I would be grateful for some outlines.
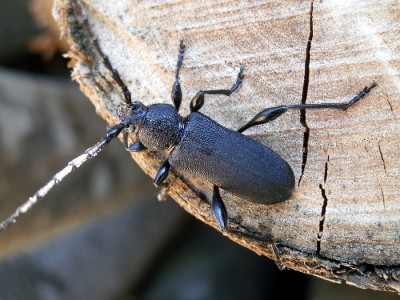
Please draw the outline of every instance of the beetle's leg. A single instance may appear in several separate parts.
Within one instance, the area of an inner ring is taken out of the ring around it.
[[[160,166],[160,167],[153,182],[153,183],[157,188],[160,184],[164,183],[163,182],[167,177],[169,173],[170,167],[170,165],[168,159]]]
[[[212,208],[214,215],[214,216],[222,230],[226,230],[227,220],[227,211],[219,192],[219,187],[215,185],[213,187]]]
[[[136,152],[141,151],[146,149],[146,147],[138,140],[132,144],[130,146],[128,143],[128,133],[125,129],[125,131],[123,131],[123,142],[125,147],[127,151],[134,152]]]
[[[171,98],[177,111],[179,111],[180,106],[182,101],[182,93],[180,83],[179,73],[182,66],[184,55],[185,46],[183,42],[183,39],[180,39],[180,43],[179,50],[178,59],[176,69],[175,81],[171,92]]]
[[[92,42],[93,47],[100,57],[104,65],[111,73],[112,77],[119,87],[123,95],[126,106],[130,107],[131,103],[131,94],[127,86],[120,76],[118,71],[112,67],[111,63],[107,55],[105,55],[101,48],[99,44],[98,39],[93,33],[88,22],[88,18],[83,12],[81,7],[76,0],[72,0],[71,2],[74,8],[77,13],[77,17],[81,19],[80,21],[83,29],[88,37]]]
[[[259,113],[251,120],[246,124],[239,129],[238,132],[242,132],[250,127],[266,123],[274,120],[290,109],[335,109],[346,110],[359,101],[370,92],[373,88],[377,86],[377,82],[373,82],[369,85],[364,87],[354,98],[347,102],[341,103],[331,103],[309,104],[286,105],[268,108],[264,110]]]
[[[131,152],[137,152],[145,150],[147,148],[139,141],[134,142],[132,145],[131,145],[127,147],[127,150]]]
[[[229,96],[235,91],[236,91],[242,82],[244,77],[243,73],[244,69],[244,66],[241,66],[236,81],[230,89],[210,90],[202,90],[197,93],[193,98],[190,103],[190,108],[191,112],[195,112],[201,109],[201,108],[204,104],[204,98],[205,94],[224,95]]]

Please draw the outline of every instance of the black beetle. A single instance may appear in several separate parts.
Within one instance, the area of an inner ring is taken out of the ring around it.
[[[182,94],[179,79],[179,72],[182,64],[185,47],[181,39],[175,79],[171,95],[174,106],[167,104],[155,104],[148,107],[137,101],[130,103],[130,93],[125,99],[132,112],[120,123],[109,130],[108,135],[114,137],[120,133],[122,129],[132,126],[137,136],[137,141],[128,147],[125,139],[126,148],[131,151],[139,151],[147,148],[152,151],[158,151],[169,150],[169,156],[159,169],[153,183],[158,186],[165,180],[171,167],[176,171],[189,174],[206,179],[213,184],[212,210],[221,229],[226,229],[227,221],[227,212],[219,192],[219,187],[249,201],[262,204],[272,204],[281,202],[288,199],[292,194],[295,183],[293,172],[289,164],[271,149],[240,133],[253,126],[263,124],[275,119],[290,109],[312,109],[333,108],[345,110],[357,102],[376,86],[375,82],[363,89],[360,93],[347,103],[332,103],[287,105],[269,108],[262,111],[237,131],[226,128],[199,112],[204,103],[204,95],[209,94],[216,94],[230,96],[239,86],[243,80],[243,66],[241,67],[236,81],[231,89],[221,90],[207,90],[199,91],[191,101],[190,106],[191,113],[186,117],[179,116],[178,112],[182,99]],[[126,85],[120,85],[121,89],[126,92]],[[114,73],[114,78],[119,78],[119,75],[110,69]],[[100,47],[96,45],[98,52],[102,53]],[[108,61],[107,57],[102,54],[103,60]]]
[[[106,136],[80,156],[70,162],[33,196],[12,215],[0,224],[0,230],[15,222],[16,218],[24,213],[74,169],[98,154],[108,143],[123,131],[125,147],[130,151],[141,151],[147,149],[151,151],[169,151],[169,156],[159,169],[153,183],[158,186],[164,182],[167,177],[171,167],[174,171],[191,174],[205,179],[213,184],[212,210],[221,229],[227,229],[227,212],[219,192],[219,187],[249,201],[262,204],[273,204],[287,200],[292,194],[295,183],[293,171],[288,163],[272,150],[260,143],[242,134],[243,131],[253,126],[269,122],[277,118],[290,109],[318,109],[331,108],[345,110],[357,102],[378,84],[373,82],[347,103],[331,103],[286,105],[265,109],[237,131],[226,128],[199,112],[204,103],[204,95],[209,94],[230,96],[239,87],[243,80],[243,66],[241,67],[236,81],[230,89],[199,91],[190,103],[191,113],[186,117],[179,116],[178,112],[182,99],[182,93],[179,80],[179,73],[182,65],[185,47],[182,39],[180,43],[175,79],[171,95],[174,106],[167,104],[156,104],[147,106],[138,101],[132,102],[130,91],[101,49],[97,40],[93,35],[79,5],[73,0],[74,9],[81,15],[83,28],[92,39],[93,45],[103,62],[122,91],[129,113],[121,119],[121,123],[108,130]],[[127,129],[131,129],[138,139],[131,145],[127,145]]]

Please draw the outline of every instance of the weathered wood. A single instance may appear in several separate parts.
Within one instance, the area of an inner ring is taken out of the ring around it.
[[[245,81],[240,90],[230,97],[208,96],[202,112],[230,128],[238,128],[263,108],[290,103],[342,102],[350,99],[365,85],[376,79],[379,85],[368,97],[350,111],[308,111],[305,115],[309,133],[308,140],[297,112],[291,112],[271,124],[252,129],[245,133],[271,147],[290,163],[299,182],[293,197],[284,203],[268,206],[249,203],[227,193],[223,193],[232,226],[247,233],[248,237],[226,234],[230,238],[260,254],[276,259],[271,247],[262,241],[271,236],[276,241],[281,265],[336,282],[344,281],[358,287],[400,292],[400,258],[400,210],[399,105],[397,100],[400,93],[399,65],[400,15],[397,1],[375,1],[372,7],[368,1],[347,2],[233,1],[119,1],[115,3],[104,1],[83,1],[84,11],[102,48],[128,85],[134,98],[148,104],[160,102],[170,103],[170,91],[173,81],[179,38],[184,37],[187,48],[181,79],[184,97],[181,114],[187,114],[189,100],[199,90],[232,86],[241,63],[246,66]],[[79,28],[69,0],[57,0],[55,13],[60,26],[72,45],[69,55],[76,63],[73,74],[84,92],[94,104],[98,113],[112,125],[118,122],[116,110],[122,99],[107,70],[102,66],[87,37]],[[208,203],[202,195],[211,196],[211,185],[200,180],[172,174],[168,179],[169,193],[181,206],[201,220],[217,228]],[[148,152],[132,155],[149,176],[154,176],[162,160],[161,156]],[[302,176],[303,155],[306,151],[307,158]]]

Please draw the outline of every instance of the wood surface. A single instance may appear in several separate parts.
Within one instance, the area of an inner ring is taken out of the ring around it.
[[[400,292],[400,195],[399,118],[400,14],[398,0],[378,1],[167,1],[100,0],[81,2],[91,28],[101,47],[128,86],[134,99],[146,103],[171,103],[170,92],[173,83],[180,37],[187,46],[181,76],[184,99],[180,113],[187,116],[191,98],[201,89],[229,88],[235,81],[240,65],[245,65],[245,79],[241,88],[231,96],[207,96],[202,112],[228,128],[237,129],[262,109],[283,104],[342,102],[351,99],[366,85],[376,79],[379,86],[357,105],[345,112],[332,110],[307,111],[302,125],[300,111],[290,111],[272,123],[251,129],[245,133],[273,149],[292,165],[297,181],[294,197],[282,203],[268,206],[249,203],[226,192],[222,192],[229,216],[230,228],[243,234],[222,233],[255,252],[277,260],[278,265],[337,282],[343,282],[363,288]],[[118,123],[117,107],[123,102],[119,90],[93,48],[90,38],[82,30],[69,0],[57,0],[54,13],[64,34],[72,45],[68,55],[75,64],[72,75],[95,106],[97,112],[112,125]],[[208,204],[212,194],[212,185],[197,178],[188,178],[179,173],[168,176],[169,195],[189,212],[219,230]],[[167,154],[143,152],[132,155],[146,173],[153,177]],[[269,241],[272,237],[275,243],[275,253]]]

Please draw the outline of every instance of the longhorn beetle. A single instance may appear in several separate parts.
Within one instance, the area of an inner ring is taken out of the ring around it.
[[[156,104],[148,106],[138,101],[132,102],[130,91],[117,71],[113,68],[109,59],[103,52],[89,25],[87,18],[76,0],[70,0],[84,31],[90,38],[94,48],[104,65],[111,73],[113,79],[121,90],[128,113],[121,118],[121,122],[107,131],[105,136],[81,155],[71,161],[46,184],[41,188],[10,216],[0,224],[0,229],[5,229],[21,215],[27,212],[38,200],[42,198],[58,183],[74,170],[101,152],[106,145],[123,132],[125,148],[129,151],[158,151],[169,150],[169,156],[160,167],[154,180],[154,185],[159,186],[164,182],[172,167],[173,171],[191,174],[209,181],[214,185],[211,206],[215,217],[221,229],[227,230],[227,211],[219,192],[221,188],[246,200],[262,204],[273,204],[287,200],[292,194],[294,187],[294,174],[288,163],[272,150],[260,143],[242,134],[248,128],[274,120],[289,110],[296,109],[334,109],[347,110],[370,92],[377,84],[373,82],[360,91],[353,99],[346,103],[296,104],[273,107],[265,109],[236,131],[226,128],[199,112],[204,104],[205,95],[224,95],[229,96],[238,89],[243,80],[244,67],[241,65],[236,81],[230,89],[200,90],[190,102],[190,114],[184,118],[178,114],[182,99],[182,94],[179,75],[183,62],[185,46],[182,38],[180,41],[178,58],[171,96],[173,104]],[[128,129],[138,138],[133,144],[129,145],[127,141]]]

